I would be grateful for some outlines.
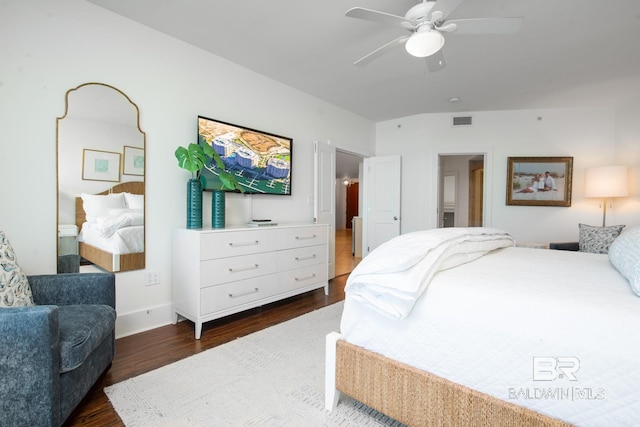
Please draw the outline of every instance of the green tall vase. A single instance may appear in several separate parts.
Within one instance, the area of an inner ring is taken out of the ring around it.
[[[212,193],[212,228],[225,228],[225,192],[221,190],[214,190]]]
[[[186,227],[189,229],[193,229],[202,228],[202,187],[199,179],[190,179],[187,184],[187,208]]]

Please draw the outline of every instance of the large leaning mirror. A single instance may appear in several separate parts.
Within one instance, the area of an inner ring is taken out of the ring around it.
[[[139,126],[139,109],[125,93],[110,85],[99,83],[85,83],[66,92],[65,114],[57,119],[57,179],[58,273],[101,271],[120,272],[145,268],[145,148],[146,136]]]

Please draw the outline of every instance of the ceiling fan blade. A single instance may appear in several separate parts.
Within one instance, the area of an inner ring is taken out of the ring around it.
[[[442,12],[442,18],[439,19],[444,19],[465,0],[437,0],[433,6],[431,10],[431,14],[436,11]]]
[[[407,25],[412,28],[413,24],[404,17],[373,10],[359,7],[355,7],[346,11],[345,16],[354,18],[363,19],[371,21],[394,25],[399,25],[408,28]]]
[[[387,52],[395,48],[404,44],[409,37],[410,36],[402,36],[397,38],[375,50],[362,58],[353,63],[355,65],[361,67],[367,65]]]
[[[425,59],[427,68],[429,72],[435,72],[441,70],[446,67],[446,65],[442,51],[443,50],[439,50],[439,51],[432,55],[426,57]]]
[[[512,34],[518,32],[524,23],[524,18],[520,17],[515,17],[513,18],[476,18],[462,19],[446,21],[443,26],[443,31],[447,31],[446,27],[455,24],[456,28],[448,31],[457,34]]]

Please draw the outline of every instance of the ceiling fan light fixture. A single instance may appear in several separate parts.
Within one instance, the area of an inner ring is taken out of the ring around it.
[[[441,33],[426,26],[422,26],[408,39],[405,45],[406,51],[413,56],[418,57],[427,57],[436,53],[443,47],[445,41],[444,37]]]

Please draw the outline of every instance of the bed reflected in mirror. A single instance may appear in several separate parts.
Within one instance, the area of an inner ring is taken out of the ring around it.
[[[66,92],[65,114],[57,119],[57,266],[58,273],[100,271],[121,272],[145,268],[145,151],[146,135],[139,127],[139,109],[126,94],[114,87],[103,83],[85,83]]]

